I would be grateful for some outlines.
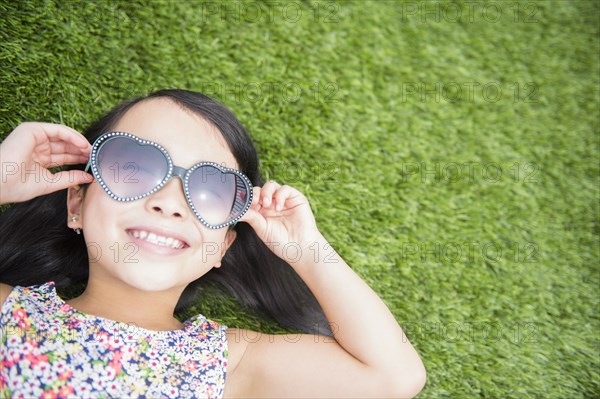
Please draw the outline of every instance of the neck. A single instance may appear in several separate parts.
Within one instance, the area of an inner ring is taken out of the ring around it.
[[[99,277],[95,278],[90,274],[88,285],[82,295],[66,302],[71,306],[84,313],[134,325],[148,330],[163,331],[180,329],[184,326],[173,315],[175,307],[183,289],[174,289],[166,291],[150,292],[140,290],[128,285],[121,281],[110,280],[106,281]]]

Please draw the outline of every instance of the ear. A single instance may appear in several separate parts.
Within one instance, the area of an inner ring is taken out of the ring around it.
[[[233,243],[237,237],[237,233],[233,228],[228,230],[225,237],[224,244],[221,249],[221,256],[223,257],[228,249]]]
[[[221,247],[221,259],[225,254],[228,249],[233,243],[235,240],[237,236],[237,232],[233,229],[229,229],[227,233],[226,234],[223,245]],[[221,266],[221,261],[219,261],[213,266],[217,268]]]
[[[67,195],[67,206],[68,214],[67,227],[74,229],[78,228],[81,229],[82,227],[82,219],[83,215],[81,214],[82,204],[84,196],[84,191],[81,186],[74,186],[68,188]]]

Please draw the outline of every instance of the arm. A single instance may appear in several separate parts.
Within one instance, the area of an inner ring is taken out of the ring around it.
[[[9,134],[0,146],[0,205],[15,202],[21,202],[71,186],[93,181],[93,176],[82,171],[76,170],[59,172],[53,175],[48,169],[65,164],[86,163],[91,146],[84,137],[76,131],[64,125],[46,123],[28,122],[20,125]],[[0,307],[14,287],[0,282]]]
[[[262,200],[262,206],[253,204],[254,209],[246,219],[266,243],[276,242],[273,238],[278,237],[283,242],[291,242],[290,235],[302,241],[302,257],[294,262],[288,261],[316,296],[333,328],[335,340],[320,336],[304,335],[264,335],[248,334],[242,330],[233,330],[228,338],[236,345],[243,345],[243,355],[236,368],[230,371],[226,388],[226,396],[278,397],[414,397],[425,384],[425,369],[418,355],[383,302],[351,269],[328,244],[312,223],[305,223],[310,219],[306,209],[307,203],[301,194],[288,186],[281,187],[275,183],[268,183],[256,197],[273,197],[284,204],[282,213],[291,210],[286,217],[289,224],[285,231],[292,232],[292,226],[304,231],[283,234],[276,223],[269,223],[277,212],[269,201]],[[281,244],[272,249],[279,256],[284,258],[285,253],[277,251]],[[318,244],[320,258],[314,259],[315,249]]]

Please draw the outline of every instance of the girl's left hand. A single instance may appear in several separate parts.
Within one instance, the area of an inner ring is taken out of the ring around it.
[[[271,180],[261,187],[253,187],[253,201],[248,211],[240,220],[251,225],[261,240],[279,257],[291,264],[299,260],[299,254],[297,250],[288,248],[291,242],[298,250],[306,252],[307,246],[321,237],[308,201],[304,195],[289,185],[281,185]]]

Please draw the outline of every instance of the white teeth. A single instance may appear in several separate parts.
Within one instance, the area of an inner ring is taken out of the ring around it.
[[[145,231],[132,230],[129,234],[135,238],[142,239],[148,242],[155,244],[159,246],[165,246],[177,249],[183,248],[184,244],[183,242],[179,240],[172,237],[167,237],[158,235],[154,233],[149,233]]]

